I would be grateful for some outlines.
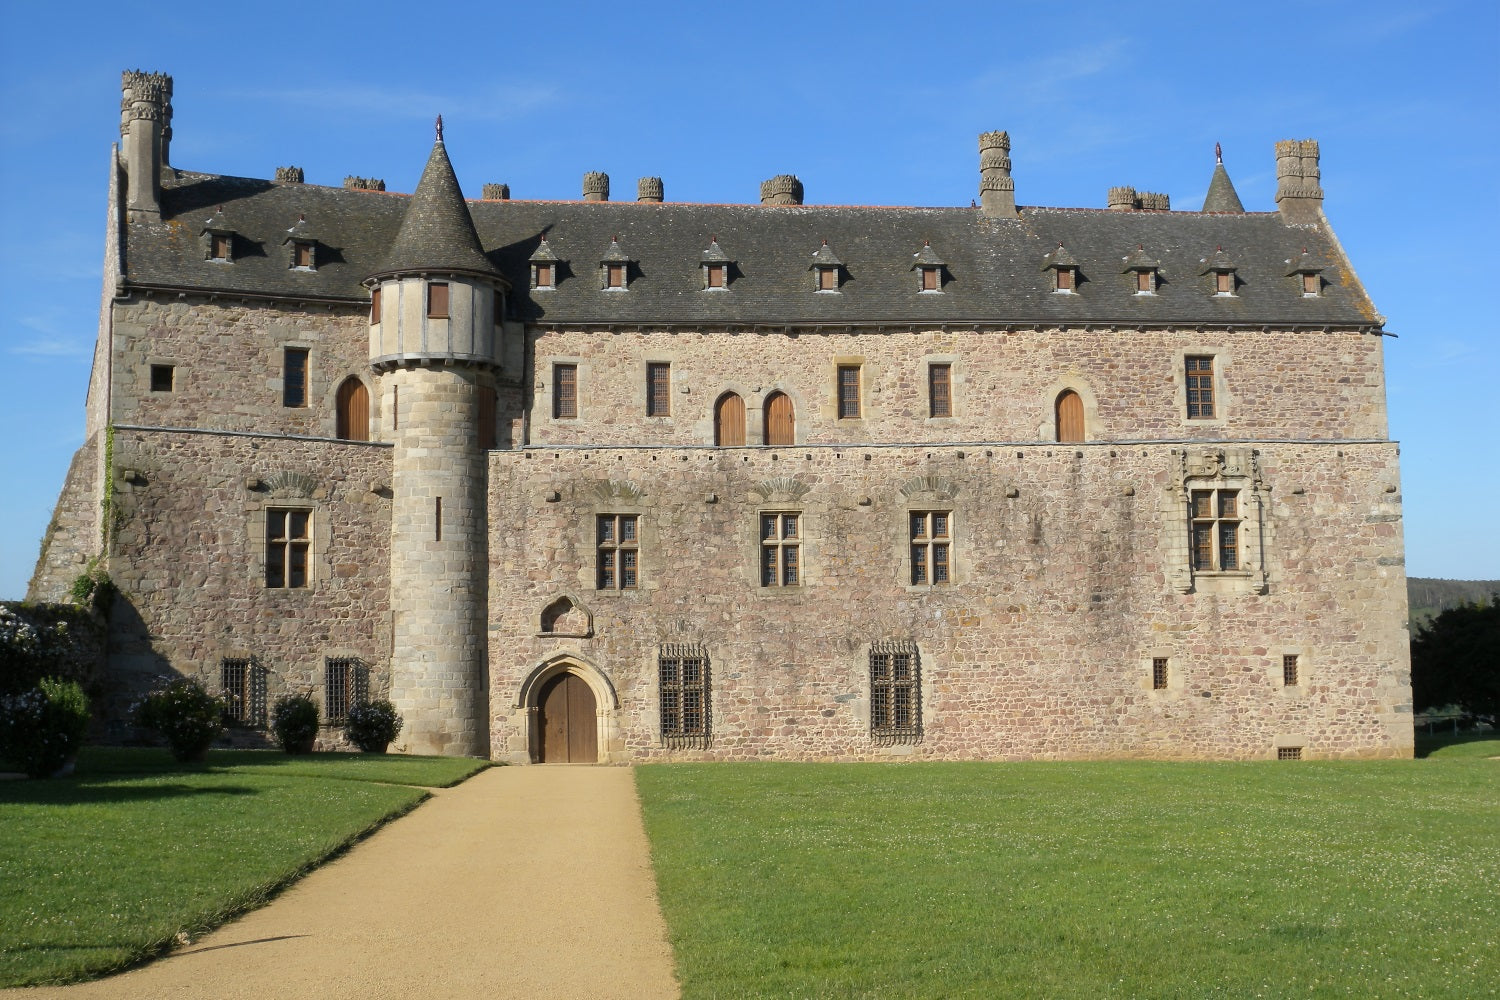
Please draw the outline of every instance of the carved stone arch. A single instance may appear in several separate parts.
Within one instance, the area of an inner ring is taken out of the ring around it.
[[[592,484],[591,489],[597,499],[606,503],[614,503],[639,504],[644,494],[643,488],[628,480],[618,480],[610,479]]]
[[[620,705],[614,686],[605,672],[588,658],[576,653],[559,653],[547,659],[533,669],[520,685],[514,710],[526,729],[526,761],[534,763],[550,759],[550,751],[544,754],[543,723],[543,700],[548,697],[549,689],[564,688],[575,682],[581,682],[592,696],[593,714],[592,746],[586,752],[585,761],[603,763],[619,759],[624,749],[619,717]],[[588,725],[583,718],[576,717],[569,707],[567,728],[580,724]],[[572,747],[572,736],[563,741]],[[576,706],[574,699],[568,701]]]
[[[954,500],[960,488],[956,482],[945,477],[931,476],[914,476],[899,487],[899,491],[907,500],[929,499]]]
[[[515,709],[536,708],[538,694],[545,682],[562,673],[572,673],[582,678],[592,691],[598,705],[611,712],[617,712],[621,706],[614,686],[607,674],[588,657],[578,653],[570,652],[555,654],[540,663],[526,677],[518,688]]]
[[[1059,403],[1065,393],[1074,393],[1081,404],[1083,427],[1082,441],[1096,441],[1104,437],[1104,430],[1098,414],[1098,401],[1089,383],[1080,377],[1070,376],[1053,382],[1046,388],[1044,400],[1045,412],[1037,426],[1037,440],[1052,442],[1061,440],[1058,423],[1058,411]]]
[[[812,487],[802,482],[794,476],[785,476],[762,481],[750,486],[750,491],[760,497],[763,502],[798,502],[811,491]]]
[[[591,638],[594,633],[594,617],[590,608],[574,593],[566,592],[557,595],[542,608],[538,615],[538,635],[567,638]]]
[[[771,401],[778,395],[786,397],[790,402],[793,425],[793,441],[791,445],[782,444],[772,445],[778,447],[790,447],[802,442],[804,433],[802,415],[810,412],[806,401],[800,392],[780,379],[758,388],[749,399],[749,436],[755,443],[769,445],[768,424]]]
[[[320,486],[317,478],[311,474],[287,470],[282,470],[266,477],[260,482],[263,488],[271,499],[277,500],[300,499],[326,499],[326,490]]]

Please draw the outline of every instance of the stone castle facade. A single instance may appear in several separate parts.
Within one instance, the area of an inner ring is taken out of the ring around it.
[[[403,749],[521,762],[704,759],[1252,758],[1409,756],[1412,747],[1398,452],[1387,431],[1380,317],[1323,215],[1316,142],[1279,142],[1276,210],[1245,212],[1221,162],[1202,211],[1171,211],[1165,196],[1115,187],[1102,210],[1018,207],[1005,132],[980,136],[980,199],[970,208],[863,208],[807,205],[796,177],[772,178],[755,205],[676,205],[647,177],[635,202],[610,201],[607,176],[587,174],[582,201],[514,201],[503,184],[464,200],[440,130],[416,193],[399,197],[368,177],[317,187],[288,167],[267,181],[195,172],[171,165],[171,78],[125,73],[120,144],[112,171],[100,332],[87,405],[87,437],[69,472],[32,585],[32,597],[56,597],[96,557],[121,590],[112,614],[107,703],[123,727],[123,706],[164,672],[200,676],[250,731],[281,692],[312,691],[333,723],[360,698],[389,697],[406,718]]]

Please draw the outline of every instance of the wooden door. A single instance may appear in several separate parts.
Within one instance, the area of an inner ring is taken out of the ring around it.
[[[765,420],[764,427],[765,445],[775,445],[790,446],[795,444],[795,418],[792,400],[784,393],[776,392],[767,398],[764,413]]]
[[[596,703],[591,690],[583,679],[571,673],[565,673],[551,679],[544,686],[540,694],[539,722],[540,732],[539,763],[597,763]]]
[[[1081,442],[1085,440],[1083,404],[1079,395],[1071,390],[1065,390],[1056,400],[1056,429],[1058,442]]]
[[[355,376],[350,376],[339,387],[336,400],[336,436],[341,439],[362,441],[369,440],[369,407],[368,392],[363,383]]]
[[[719,446],[743,446],[745,442],[745,407],[743,399],[735,393],[726,393],[717,401],[715,413],[715,444]]]

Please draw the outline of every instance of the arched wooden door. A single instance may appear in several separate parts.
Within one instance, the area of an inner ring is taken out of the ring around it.
[[[546,681],[539,694],[539,763],[597,763],[597,736],[596,703],[592,690],[582,678],[572,673],[563,673]]]
[[[790,446],[795,444],[795,418],[793,402],[785,393],[774,392],[766,400],[764,414],[764,443],[768,445]]]
[[[1081,397],[1073,390],[1065,390],[1056,399],[1056,438],[1058,442],[1081,442],[1085,440],[1084,412]]]
[[[341,439],[363,441],[369,440],[369,403],[368,390],[357,376],[350,376],[339,387],[336,399],[336,436]]]
[[[745,442],[746,415],[744,401],[737,393],[729,392],[720,397],[715,407],[715,444],[719,446],[743,446]]]

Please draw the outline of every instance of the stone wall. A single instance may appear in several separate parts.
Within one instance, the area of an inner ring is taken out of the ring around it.
[[[216,691],[223,657],[251,657],[267,669],[269,698],[291,690],[309,690],[322,701],[325,657],[357,657],[369,666],[372,696],[385,694],[391,642],[388,617],[391,450],[381,445],[331,441],[310,442],[264,436],[116,431],[115,466],[120,519],[108,565],[120,593],[111,616],[111,668],[106,713],[123,720],[127,705],[164,673],[198,676]],[[269,589],[265,578],[267,506],[312,510],[312,547],[308,588]]]
[[[1396,449],[1393,445],[1261,444],[1244,472],[1245,538],[1257,533],[1264,562],[1241,574],[1191,574],[1185,565],[1187,518],[1184,471],[1200,468],[1201,455],[1176,445],[1028,447],[531,450],[491,454],[490,641],[493,756],[528,760],[533,681],[560,663],[588,678],[601,702],[602,749],[609,760],[1119,757],[1264,758],[1296,746],[1308,757],[1408,756],[1412,748]],[[659,733],[656,648],[668,643],[702,643],[712,662],[712,741],[709,749],[667,750]],[[868,647],[885,638],[914,640],[920,649],[924,733],[916,745],[875,746],[869,733]],[[640,516],[640,586],[634,592],[597,590],[594,518],[608,512]],[[949,510],[953,520],[953,582],[945,587],[909,585],[907,514]],[[759,586],[759,513],[794,510],[801,514],[803,584],[790,589]],[[543,632],[542,612],[565,596],[579,605],[564,627]],[[1152,659],[1169,659],[1169,686],[1153,690]],[[1298,656],[1299,684],[1282,685],[1282,657]],[[1265,499],[1264,513],[1250,513],[1252,494]]]
[[[797,443],[834,442],[867,443],[1054,440],[1054,400],[1068,387],[1084,399],[1088,439],[1384,439],[1386,428],[1381,337],[1352,331],[1095,329],[1066,330],[829,332],[823,333],[561,331],[536,334],[530,444],[628,444],[635,442],[712,445],[714,403],[725,390],[741,394],[747,406],[748,442],[759,443],[764,400],[774,389],[788,393],[796,405]],[[1214,420],[1186,420],[1183,356],[1187,354],[1214,354],[1218,410]],[[554,419],[551,367],[557,363],[578,365],[578,418]],[[646,364],[667,361],[672,367],[672,414],[645,416]],[[835,385],[838,364],[861,365],[861,420],[837,419]],[[927,369],[929,363],[952,364],[953,417],[929,418]]]

